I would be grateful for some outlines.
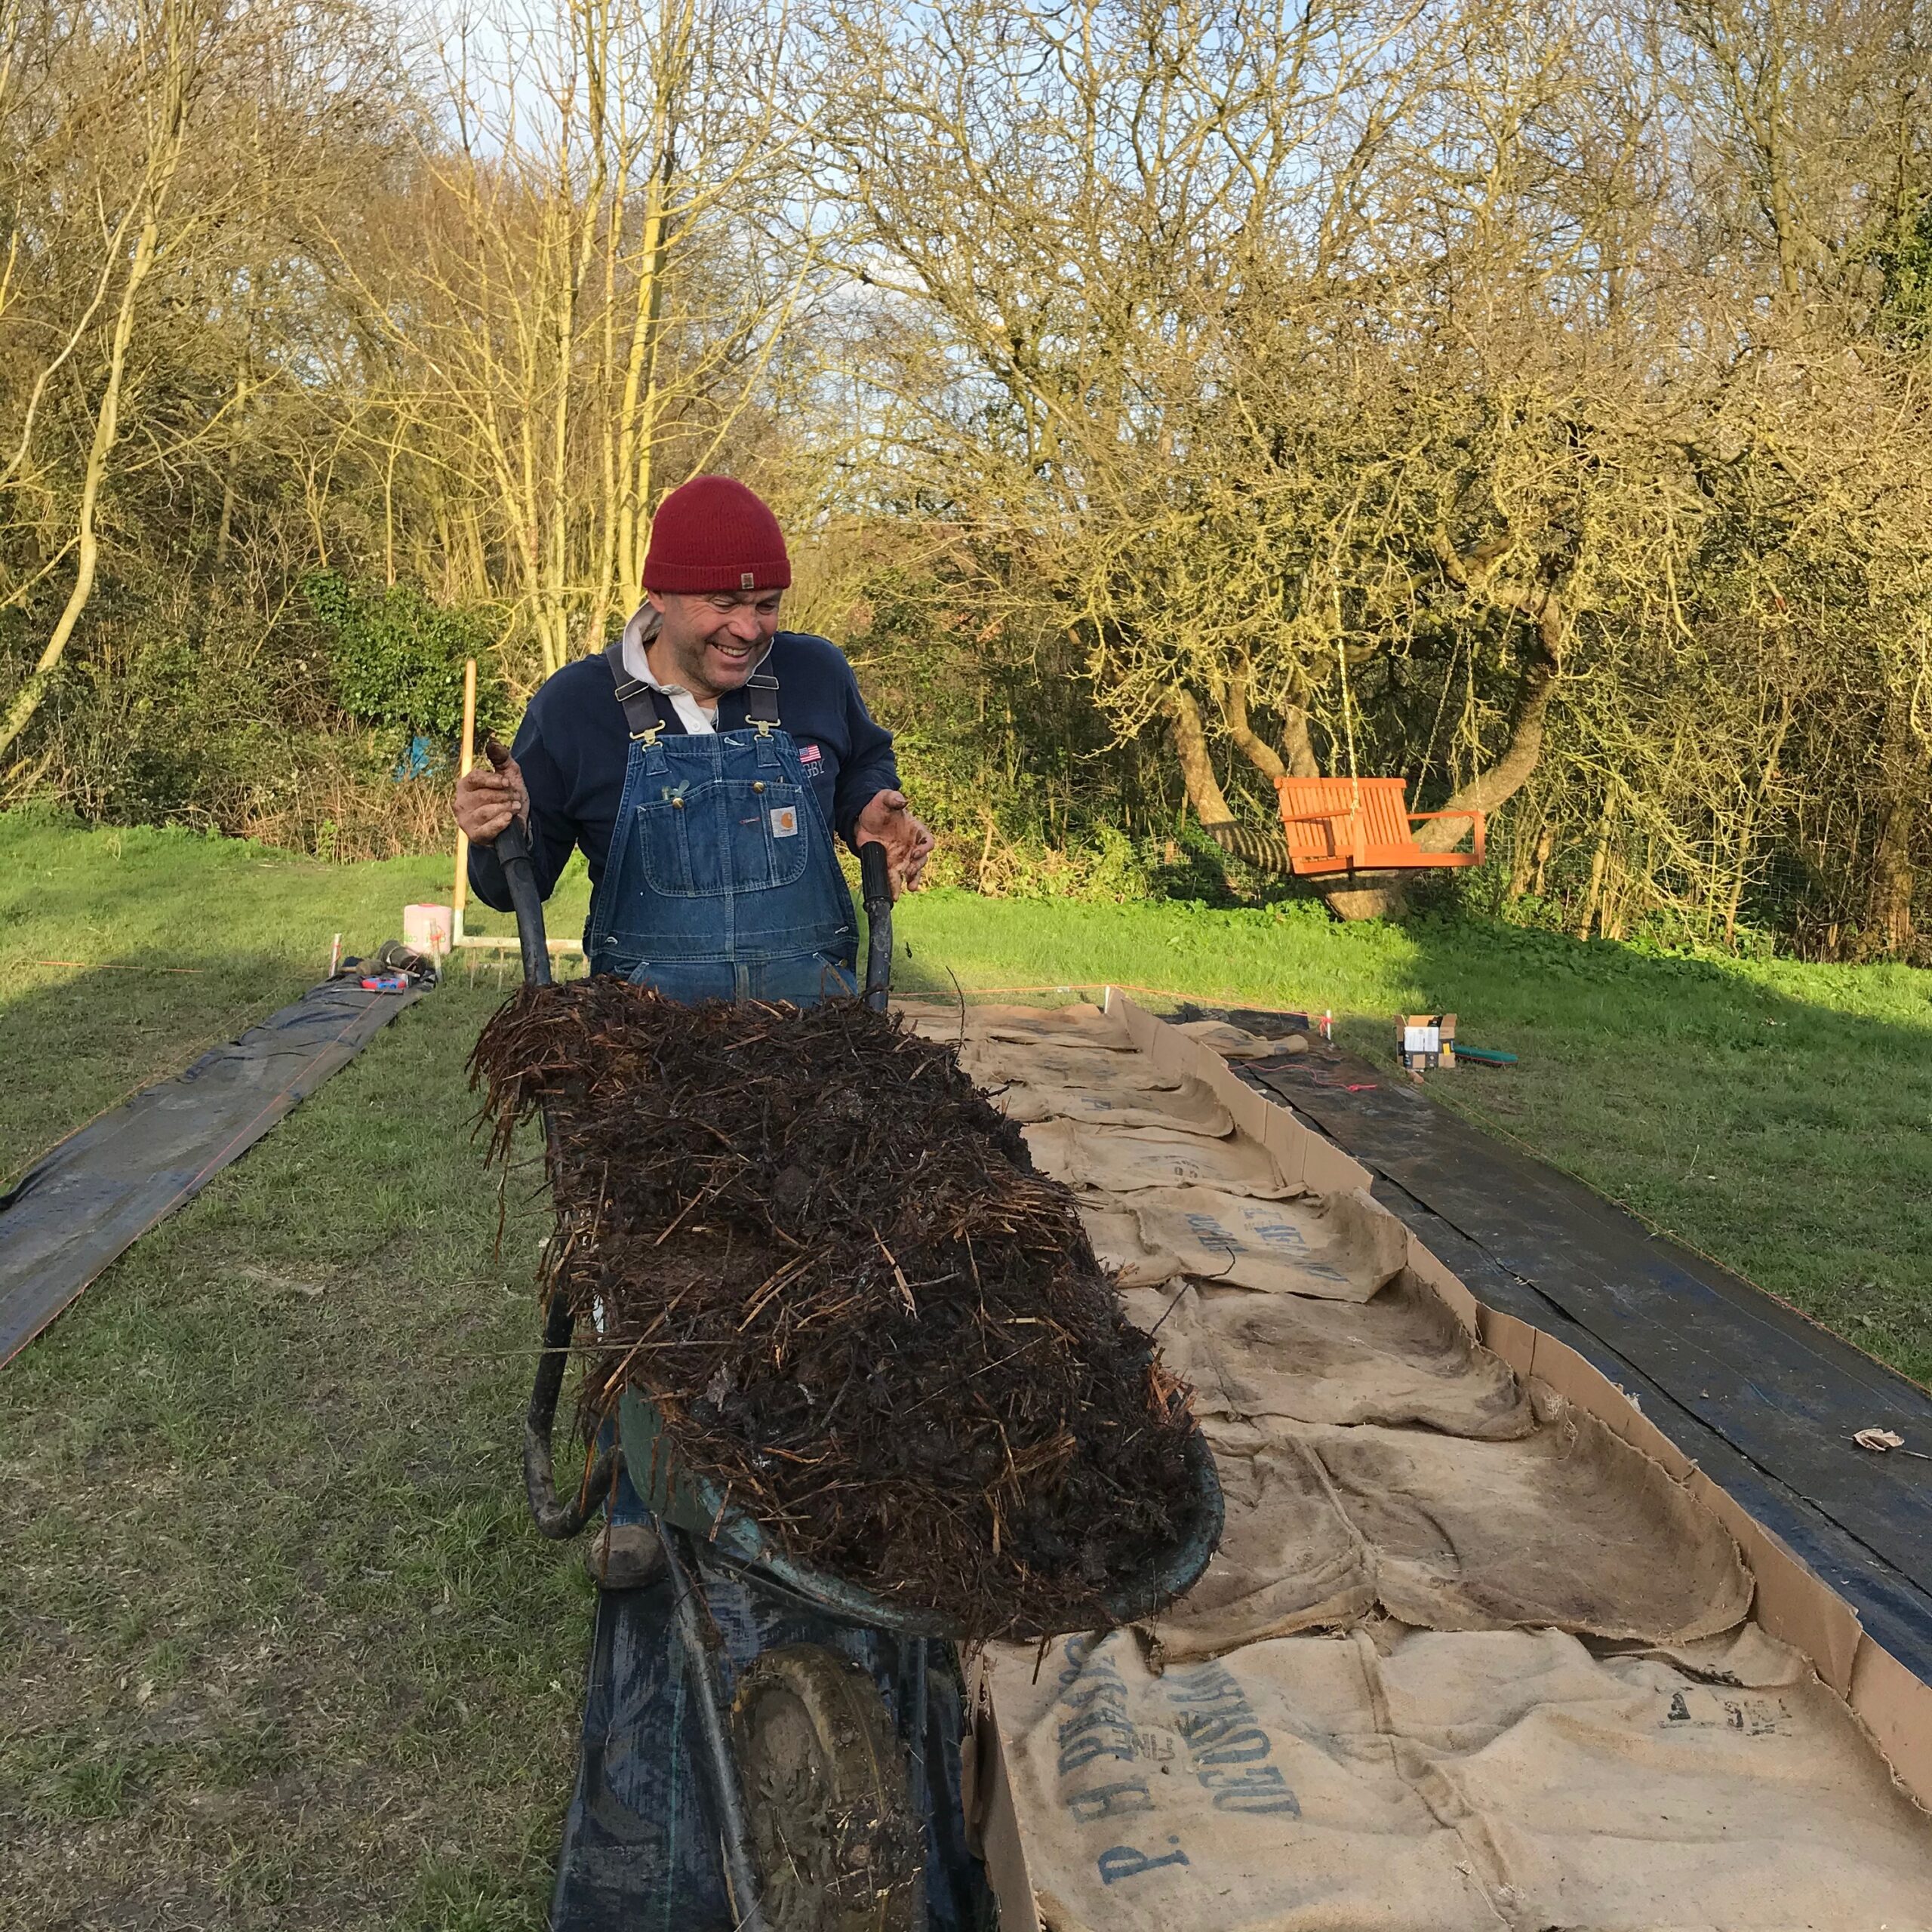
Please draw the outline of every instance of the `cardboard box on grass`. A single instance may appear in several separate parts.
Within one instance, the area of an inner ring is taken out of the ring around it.
[[[1412,1072],[1435,1069],[1453,1069],[1455,1062],[1454,1038],[1457,1016],[1453,1013],[1398,1016],[1399,1053],[1404,1067]]]

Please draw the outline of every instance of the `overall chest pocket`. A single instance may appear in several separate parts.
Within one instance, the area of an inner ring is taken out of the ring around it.
[[[643,874],[652,891],[671,897],[706,897],[769,890],[795,884],[804,873],[811,829],[809,809],[799,786],[765,780],[726,779],[660,789],[660,795],[646,798],[635,809]]]

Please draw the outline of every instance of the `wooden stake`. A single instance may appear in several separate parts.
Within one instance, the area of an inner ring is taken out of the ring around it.
[[[473,658],[466,660],[459,777],[467,775],[473,763],[476,691],[476,663]],[[452,906],[451,942],[453,948],[461,941],[463,932],[463,917],[466,900],[466,883],[469,841],[459,827],[457,835]]]

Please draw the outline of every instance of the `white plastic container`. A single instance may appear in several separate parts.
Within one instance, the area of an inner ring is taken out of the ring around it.
[[[450,952],[453,920],[452,909],[446,905],[413,903],[404,909],[404,943],[412,950],[441,959]]]

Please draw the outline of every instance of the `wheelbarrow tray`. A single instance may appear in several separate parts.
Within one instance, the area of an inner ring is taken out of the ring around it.
[[[654,1404],[628,1390],[620,1397],[619,1432],[629,1477],[648,1510],[712,1546],[728,1561],[764,1572],[795,1594],[857,1624],[909,1635],[961,1638],[968,1635],[941,1613],[894,1599],[796,1563],[749,1513],[734,1506],[718,1484],[676,1460]],[[1191,1425],[1185,1451],[1194,1504],[1183,1535],[1146,1574],[1118,1584],[1104,1602],[1112,1623],[1123,1625],[1152,1615],[1196,1582],[1217,1547],[1223,1526],[1223,1502],[1213,1456],[1198,1426]]]

